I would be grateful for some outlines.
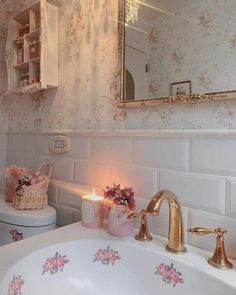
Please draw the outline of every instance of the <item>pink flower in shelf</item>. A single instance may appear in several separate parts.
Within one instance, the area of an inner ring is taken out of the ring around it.
[[[114,265],[116,261],[121,259],[119,255],[118,256],[118,251],[114,251],[114,250],[109,247],[111,246],[107,246],[107,249],[99,249],[95,255],[94,262],[100,262],[105,265],[110,265],[108,264]]]
[[[161,263],[160,265],[156,267],[156,269],[155,274],[161,276],[163,281],[168,284],[172,284],[174,288],[178,283],[183,284],[184,282],[185,281],[181,278],[182,274],[175,269],[173,263],[171,263],[169,267],[166,263]]]
[[[44,274],[47,272],[51,273],[49,274],[54,274],[58,272],[59,271],[63,271],[65,264],[69,263],[69,259],[64,254],[63,256],[59,254],[57,251],[53,257],[51,257],[47,258],[47,259],[43,266],[43,270],[42,274]]]
[[[9,283],[8,288],[8,290],[7,295],[20,295],[22,294],[21,290],[24,283],[24,279],[23,281],[22,276],[19,276],[13,275],[13,280]]]

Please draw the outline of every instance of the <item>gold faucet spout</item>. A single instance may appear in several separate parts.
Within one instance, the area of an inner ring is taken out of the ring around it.
[[[158,216],[162,203],[166,200],[169,205],[169,224],[168,243],[166,248],[169,252],[176,253],[183,253],[187,251],[184,245],[184,233],[182,213],[180,204],[175,194],[170,191],[166,190],[162,190],[155,195],[150,202],[145,212],[153,216]]]

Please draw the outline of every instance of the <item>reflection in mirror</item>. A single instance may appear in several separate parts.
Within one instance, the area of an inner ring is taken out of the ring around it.
[[[199,98],[198,94],[208,93],[215,94],[203,96],[210,100],[216,97],[235,98],[236,80],[236,28],[234,24],[236,19],[236,0],[221,1],[217,0],[151,0],[147,1],[131,0],[120,0],[120,21],[124,23],[123,30],[123,102],[138,101],[146,99],[152,100],[173,96],[186,97]]]
[[[126,99],[127,100],[132,100],[135,95],[135,84],[134,79],[132,75],[129,70],[126,69],[125,76],[126,78],[125,83],[125,87],[126,95],[125,93]]]

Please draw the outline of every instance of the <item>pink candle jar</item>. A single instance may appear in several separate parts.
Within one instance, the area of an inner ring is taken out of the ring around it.
[[[81,216],[82,225],[88,228],[95,229],[103,226],[103,200],[104,198],[101,196],[96,195],[94,191],[91,195],[86,195],[82,197]]]

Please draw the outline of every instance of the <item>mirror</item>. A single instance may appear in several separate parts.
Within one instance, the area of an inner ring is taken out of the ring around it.
[[[209,101],[207,100],[236,98],[236,28],[235,24],[236,16],[236,0],[230,0],[151,0],[120,0],[119,14],[120,50],[120,61],[122,65],[122,75],[121,88],[122,96],[119,106],[131,106],[150,105],[158,103]]]

